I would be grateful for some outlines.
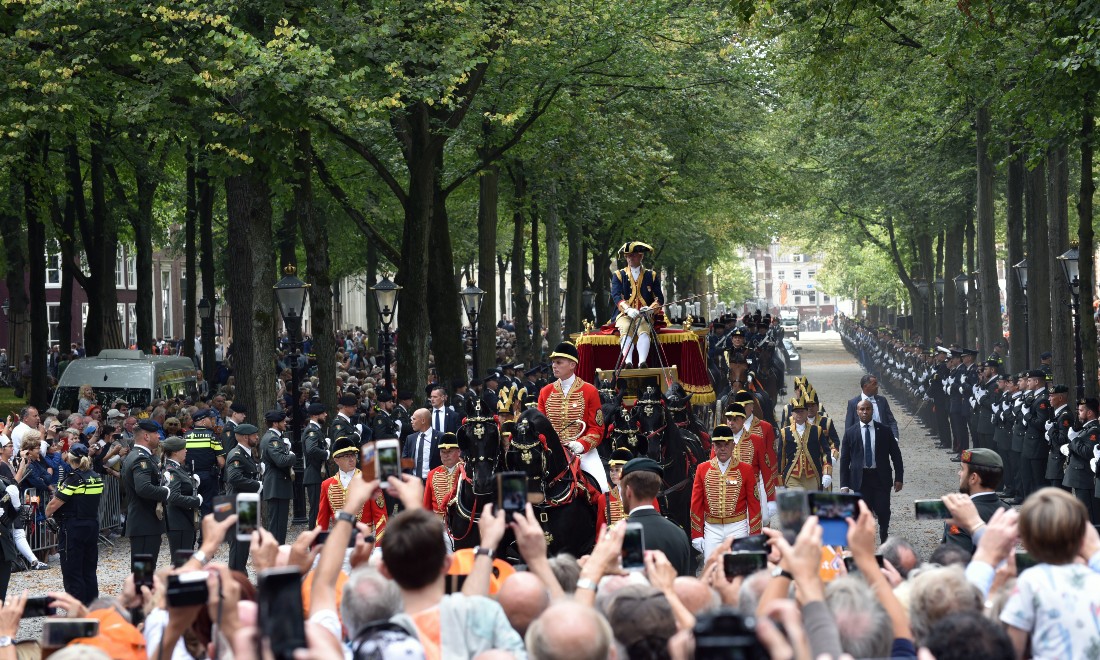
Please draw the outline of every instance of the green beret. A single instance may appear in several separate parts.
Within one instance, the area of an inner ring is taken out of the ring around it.
[[[237,435],[251,435],[259,433],[259,429],[254,425],[247,423],[243,423],[235,426],[234,433]]]
[[[646,457],[638,457],[630,460],[622,467],[621,477],[624,478],[629,474],[633,472],[644,472],[642,471],[652,472],[663,477],[663,470],[660,464],[653,459]]]
[[[160,443],[162,450],[166,453],[173,453],[182,450],[186,448],[186,441],[184,438],[177,436],[169,436]]]
[[[999,454],[993,450],[981,448],[962,451],[961,461],[967,464],[981,467],[996,468],[1003,468],[1003,461]]]

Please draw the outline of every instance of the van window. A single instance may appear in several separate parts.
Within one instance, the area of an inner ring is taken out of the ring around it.
[[[108,408],[115,400],[120,399],[126,400],[131,409],[136,408],[144,408],[149,405],[149,390],[137,388],[93,388],[98,403],[101,407]],[[74,412],[78,409],[79,399],[79,386],[65,386],[57,388],[52,405],[59,410],[66,410]]]

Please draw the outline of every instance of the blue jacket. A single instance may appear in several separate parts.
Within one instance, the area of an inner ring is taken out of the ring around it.
[[[655,302],[664,303],[664,297],[661,287],[659,274],[655,271],[642,268],[638,283],[638,290],[636,291],[629,267],[614,271],[611,281],[611,300],[617,311],[620,303],[625,300],[633,306],[639,307],[651,305]],[[634,305],[640,298],[641,304]]]

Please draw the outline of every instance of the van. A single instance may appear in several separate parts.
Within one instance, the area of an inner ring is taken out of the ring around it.
[[[62,375],[52,401],[52,406],[59,410],[77,411],[80,387],[85,384],[91,385],[100,406],[109,407],[117,399],[126,400],[132,409],[143,409],[153,400],[185,396],[193,400],[197,393],[197,372],[191,359],[186,357],[147,355],[139,350],[103,350],[98,356],[75,360],[68,365]]]

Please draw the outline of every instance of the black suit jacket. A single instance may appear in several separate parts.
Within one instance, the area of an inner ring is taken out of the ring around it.
[[[661,550],[676,569],[679,576],[690,576],[695,574],[691,569],[691,547],[686,533],[678,526],[653,509],[642,509],[632,513],[627,517],[628,522],[637,522],[643,526],[643,538],[645,549],[650,550]]]
[[[1008,506],[993,492],[977,494],[971,499],[983,522],[988,522],[996,511]],[[973,553],[975,549],[972,538],[968,532],[955,525],[945,523],[942,542],[957,545],[968,552]]]
[[[443,415],[443,432],[457,433],[461,419],[458,413],[453,410],[444,407],[442,411]],[[436,412],[435,408],[428,408],[431,418],[432,429],[434,429]]]
[[[442,465],[439,446],[442,435],[433,429],[424,432],[430,434],[431,440],[431,445],[429,463],[429,470]],[[416,458],[417,442],[420,436],[420,432],[412,432],[405,438],[403,446],[402,457],[415,460]],[[417,464],[414,468],[412,473],[416,476],[422,479],[426,479],[427,474],[420,474],[421,465]]]
[[[898,424],[885,397],[881,395],[876,395],[875,397],[879,412],[880,419],[882,423],[889,427],[895,439],[900,436]],[[856,412],[856,407],[863,397],[861,393],[848,401],[845,423],[846,433],[848,428],[859,425],[858,416]]]
[[[904,482],[904,471],[901,453],[896,439],[889,428],[884,424],[873,422],[875,433],[875,461],[880,483],[889,490],[895,481]],[[841,445],[840,472],[840,487],[862,492],[865,456],[861,431],[861,426],[858,422],[853,426],[849,426],[846,430]]]

